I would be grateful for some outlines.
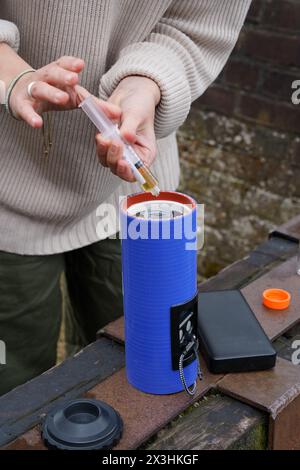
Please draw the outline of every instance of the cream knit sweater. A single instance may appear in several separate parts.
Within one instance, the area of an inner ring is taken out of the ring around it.
[[[155,127],[158,150],[157,158],[152,168],[159,180],[161,189],[176,189],[179,177],[179,166],[175,132],[187,117],[192,101],[201,95],[221,71],[236,41],[250,4],[249,0],[0,0],[0,41],[9,43],[34,68],[39,68],[63,55],[77,56],[85,60],[86,66],[80,83],[90,91],[106,100],[124,76],[138,74],[152,78],[160,86],[162,98],[156,112]],[[66,251],[90,244],[113,233],[107,214],[102,219],[97,207],[105,201],[118,205],[119,196],[140,190],[137,184],[124,183],[98,163],[94,145],[95,130],[81,110],[52,113],[53,129],[53,146],[47,161],[43,157],[43,140],[41,130],[34,130],[24,123],[15,121],[1,108],[0,115],[0,250],[22,254],[48,254]]]

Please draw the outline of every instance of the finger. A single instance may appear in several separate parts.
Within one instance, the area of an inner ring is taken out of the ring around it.
[[[99,153],[106,156],[108,150],[110,145],[111,145],[111,140],[105,138],[99,133],[97,133],[96,136],[96,144],[99,149]]]
[[[95,98],[98,104],[102,111],[104,111],[108,118],[114,121],[115,121],[119,122],[121,117],[122,111],[120,107],[107,101],[101,100],[97,98]]]
[[[96,98],[98,97],[92,96],[99,107],[107,116],[111,120],[119,122],[121,117],[122,112],[120,107],[112,103]],[[74,87],[79,99],[79,102],[83,101],[83,100],[92,95],[86,90],[86,89],[79,85],[77,85]]]
[[[79,104],[85,99],[89,96],[90,96],[90,93],[83,87],[79,85],[75,85],[74,89],[76,93],[78,96],[78,104]]]
[[[119,143],[116,141],[112,141],[108,149],[107,154],[107,163],[112,172],[116,174],[116,168],[118,160],[122,159],[123,153],[123,145]]]
[[[134,176],[131,168],[127,161],[123,159],[119,160],[118,161],[116,167],[116,175],[123,179],[124,180],[130,182],[135,182],[136,180]]]
[[[153,122],[150,120],[145,122],[135,115],[131,114],[126,117],[123,121],[120,130],[122,138],[129,144],[134,146],[135,149],[140,149],[143,155],[142,159],[147,165],[151,165],[154,160],[156,156],[156,141]]]
[[[37,72],[39,79],[57,87],[62,88],[68,86],[74,86],[78,83],[79,79],[78,74],[74,72],[68,71],[58,66],[57,64],[53,63],[41,69]]]
[[[31,88],[31,94],[32,98],[38,99],[59,105],[65,105],[69,99],[69,95],[65,92],[58,89],[50,85],[45,82],[39,81],[35,81]]]
[[[121,135],[128,143],[132,144],[136,142],[137,138],[137,131],[140,125],[141,125],[141,121],[140,117],[133,114],[129,114],[125,116],[123,116],[122,124],[120,129]]]
[[[97,154],[100,162],[103,166],[108,167],[107,160],[107,152],[111,142],[110,140],[104,139],[99,133],[97,134],[96,135],[96,144]]]
[[[82,71],[85,65],[85,62],[81,59],[76,57],[68,56],[63,56],[56,61],[56,64],[63,69],[73,71],[78,73]]]
[[[98,152],[98,158],[100,163],[103,167],[108,168],[108,166],[106,156],[101,156]]]
[[[43,120],[41,116],[35,112],[32,106],[29,102],[24,102],[19,106],[18,113],[18,117],[22,119],[30,125],[31,127],[36,128],[41,128],[43,125]]]

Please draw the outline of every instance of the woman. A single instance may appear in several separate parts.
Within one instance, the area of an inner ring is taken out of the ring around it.
[[[118,241],[107,238],[118,230],[112,225],[113,213],[100,218],[99,205],[105,202],[117,207],[119,197],[139,190],[126,163],[121,158],[123,149],[115,142],[105,140],[98,135],[94,138],[95,130],[83,113],[78,108],[77,87],[79,83],[92,93],[103,99],[101,106],[110,117],[120,122],[122,134],[134,147],[147,164],[151,164],[162,189],[174,189],[178,186],[179,168],[175,132],[187,117],[192,101],[202,94],[221,71],[236,41],[251,0],[85,0],[3,0],[0,4],[0,76],[4,105],[0,113],[0,143],[1,161],[0,184],[0,328],[0,339],[6,343],[7,365],[0,365],[0,394],[54,365],[61,317],[61,302],[59,284],[61,272],[65,270],[69,295],[66,326],[69,343],[82,345],[94,339],[97,329],[121,313],[121,294],[120,253]]]

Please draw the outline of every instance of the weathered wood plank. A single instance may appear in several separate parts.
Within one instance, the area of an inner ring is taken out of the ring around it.
[[[263,328],[270,340],[274,340],[282,335],[296,324],[300,322],[300,309],[299,286],[299,277],[296,272],[296,257],[293,257],[283,263],[282,262],[274,268],[245,287],[241,291],[260,324]],[[287,309],[280,311],[274,311],[265,307],[262,302],[262,294],[264,290],[272,287],[279,287],[288,291],[291,296],[291,301],[290,305]]]
[[[283,261],[287,259],[295,254],[297,250],[297,241],[286,238],[279,235],[277,237],[274,233],[270,235],[269,239],[260,244],[255,250],[257,252],[262,252],[270,255],[275,259],[279,259]]]
[[[228,289],[241,288],[245,286],[262,275],[281,262],[291,257],[297,253],[298,245],[295,241],[275,237],[275,236],[261,244],[247,256],[243,259],[236,262],[222,270],[215,276],[209,279],[199,286],[199,291],[211,291],[221,289]]]
[[[266,416],[259,411],[249,406],[225,396],[219,396],[212,395],[201,401],[198,407],[193,409],[188,410],[187,414],[173,422],[169,427],[162,430],[154,440],[145,447],[149,450],[201,450],[244,449],[248,448],[255,449],[262,449],[266,448],[267,442],[266,429],[265,431]]]
[[[299,241],[300,239],[300,215],[297,215],[297,216],[291,219],[287,222],[276,229],[275,234],[279,234],[278,233],[291,238]]]

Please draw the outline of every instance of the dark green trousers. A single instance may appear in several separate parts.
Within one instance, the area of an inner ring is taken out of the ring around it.
[[[87,344],[95,340],[97,331],[110,321],[119,317],[122,313],[121,251],[119,240],[107,239],[86,247],[62,254],[39,256],[26,256],[0,252],[0,395],[38,375],[55,365],[57,354],[57,344],[60,331],[62,315],[62,294],[64,297],[64,322],[67,353],[72,354]],[[61,290],[63,271],[65,281]]]

